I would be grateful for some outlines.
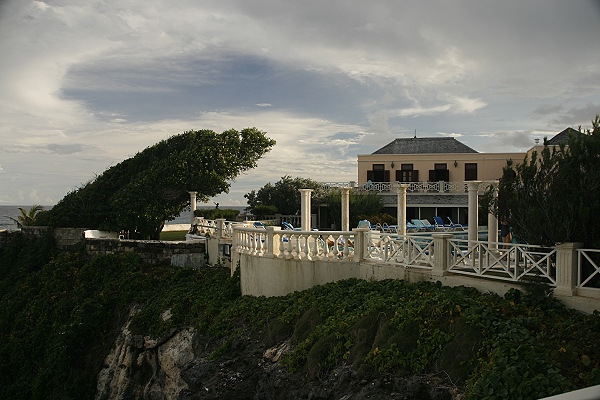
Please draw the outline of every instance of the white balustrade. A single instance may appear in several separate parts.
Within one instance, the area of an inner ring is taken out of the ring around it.
[[[448,270],[453,273],[480,276],[498,280],[514,281],[533,280],[556,285],[556,249],[539,246],[522,244],[474,241],[458,239],[450,239],[451,262]],[[497,250],[503,246],[507,246],[507,249]]]
[[[600,290],[597,283],[600,280],[600,250],[596,249],[577,249],[578,257],[578,269],[576,286],[580,288],[588,288],[598,290]],[[595,287],[593,283],[596,283]]]
[[[305,231],[279,230],[270,232],[261,228],[233,226],[236,246],[235,250],[240,253],[261,256],[272,256],[284,259],[313,260],[328,260],[333,261],[350,260],[354,259],[354,232],[328,231]],[[266,250],[270,248],[274,250],[270,253]]]
[[[400,235],[360,229],[353,231],[299,231],[256,228],[231,224],[236,252],[261,257],[273,257],[286,260],[309,260],[338,262],[342,261],[369,262],[393,265],[403,268],[413,268],[428,269],[434,272],[436,256],[443,260],[442,274],[449,273],[511,282],[528,281],[544,282],[557,288],[557,248],[531,245],[455,239],[449,233],[438,234],[435,240],[432,236],[418,235]],[[576,286],[595,288],[599,290],[597,282],[600,278],[600,250],[578,249],[577,254],[579,271]],[[355,246],[364,246],[364,250],[356,251]],[[586,273],[582,273],[582,267],[585,263]],[[450,235],[445,237],[438,235]]]

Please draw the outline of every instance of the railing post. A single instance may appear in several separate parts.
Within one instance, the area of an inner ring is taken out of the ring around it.
[[[554,290],[554,294],[564,296],[573,296],[576,292],[578,269],[578,260],[577,249],[581,248],[584,244],[580,243],[561,243],[556,246],[556,287]]]
[[[267,232],[266,239],[266,252],[265,257],[276,257],[279,252],[279,246],[275,246],[276,239],[279,239],[279,232],[275,233],[276,231],[280,231],[281,229],[280,227],[268,226],[266,228]]]
[[[216,219],[217,238],[219,239],[223,239],[224,237],[225,223],[226,219],[220,218],[222,219]]]
[[[355,243],[354,241],[354,262],[360,262],[364,260],[367,253],[368,238],[367,236],[370,231],[370,228],[353,228],[352,231],[354,234]]]
[[[443,276],[447,274],[449,264],[450,256],[450,243],[447,241],[454,236],[452,233],[434,233],[432,235],[434,243],[434,264],[432,272],[432,276]]]

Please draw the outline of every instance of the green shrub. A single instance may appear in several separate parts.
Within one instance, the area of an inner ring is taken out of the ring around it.
[[[201,216],[207,219],[212,220],[223,218],[229,221],[235,221],[240,212],[239,210],[231,209],[198,209],[194,211],[194,216],[199,217]]]

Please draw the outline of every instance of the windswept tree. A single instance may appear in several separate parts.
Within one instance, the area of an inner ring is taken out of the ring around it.
[[[64,227],[80,227],[116,231],[126,230],[140,238],[157,238],[165,221],[175,218],[189,203],[189,190],[197,191],[199,201],[206,201],[211,197],[229,190],[231,183],[240,173],[256,167],[257,161],[275,145],[275,141],[267,137],[266,133],[254,128],[247,128],[239,132],[233,129],[218,134],[210,130],[190,131],[171,137],[145,149],[134,156],[108,169],[80,188],[69,193],[43,217],[49,226]]]
[[[598,114],[592,122],[592,129],[571,133],[568,145],[550,146],[546,143],[540,154],[534,153],[519,164],[508,163],[500,180],[497,200],[489,202],[490,208],[499,218],[508,220],[518,240],[532,244],[551,245],[562,242],[580,242],[587,246],[600,248],[600,118]]]

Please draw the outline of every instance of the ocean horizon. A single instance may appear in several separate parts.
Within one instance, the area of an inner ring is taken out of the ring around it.
[[[17,230],[19,229],[16,223],[11,218],[17,219],[20,214],[19,207],[20,207],[27,211],[31,208],[31,205],[0,205],[0,230]],[[191,212],[189,208],[185,208],[180,214],[170,221],[166,221],[166,225],[177,224],[188,224],[191,220]],[[231,209],[240,210],[242,213],[248,206],[235,206],[219,205],[219,208],[224,209]],[[214,209],[214,206],[208,206],[198,205],[196,209]],[[44,210],[50,209],[54,206],[44,206]]]

